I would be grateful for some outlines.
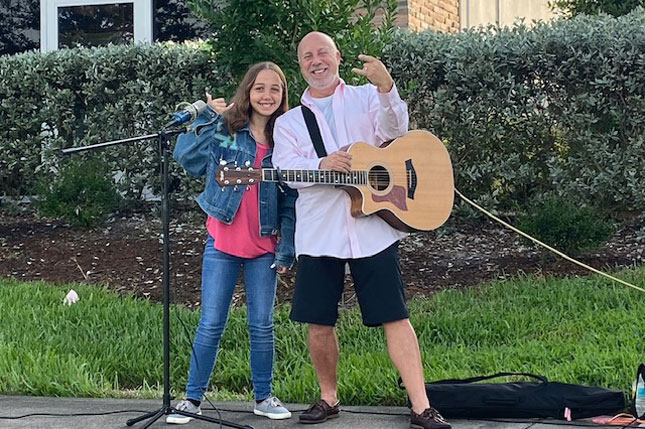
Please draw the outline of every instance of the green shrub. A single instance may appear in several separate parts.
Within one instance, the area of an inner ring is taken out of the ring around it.
[[[596,249],[606,242],[612,234],[612,226],[606,221],[591,206],[581,206],[560,197],[548,196],[543,200],[533,203],[528,211],[520,216],[519,228],[528,234],[569,255],[575,256],[587,251]]]
[[[97,161],[74,161],[62,168],[58,177],[52,181],[41,181],[38,187],[40,192],[36,201],[36,208],[41,216],[61,218],[74,225],[86,227],[92,227],[103,223],[112,212],[118,208],[120,198],[115,185],[107,168],[101,163]]]
[[[412,127],[429,129],[447,145],[455,168],[457,189],[490,209],[507,210],[518,204],[524,206],[532,195],[548,193],[554,189],[573,200],[596,205],[607,210],[645,212],[645,100],[645,81],[642,76],[645,53],[645,15],[641,9],[620,18],[579,16],[571,20],[556,20],[529,28],[524,25],[501,28],[475,28],[456,34],[425,32],[418,35],[402,32],[395,36],[384,57],[409,107]]]
[[[554,10],[564,12],[565,16],[572,17],[581,14],[595,15],[603,13],[615,16],[625,15],[637,7],[645,5],[645,0],[555,0],[549,2],[549,6]]]
[[[432,130],[447,146],[453,161],[457,189],[487,208],[496,212],[526,206],[531,195],[542,195],[557,189],[560,195],[621,214],[645,212],[645,80],[642,72],[645,59],[645,13],[640,9],[620,18],[584,16],[526,27],[472,29],[456,34],[397,32],[382,55],[410,109],[411,127]],[[132,137],[158,131],[178,102],[204,99],[204,90],[226,96],[236,77],[223,60],[231,57],[218,43],[177,45],[125,45],[88,49],[65,49],[43,55],[34,53],[0,57],[0,116],[4,125],[0,130],[0,195],[20,196],[34,194],[34,172],[46,177],[60,161],[60,149]],[[154,141],[108,148],[96,154],[118,178],[118,191],[129,201],[139,201],[147,188],[159,194],[158,150]],[[371,36],[362,25],[340,34],[321,26],[330,11],[311,8],[309,20],[335,35],[344,55],[341,76],[350,83],[355,76],[345,67]],[[170,163],[171,183],[177,183],[175,197],[187,200],[204,185],[186,175],[177,163]],[[265,47],[280,46],[280,54],[288,43],[284,32],[272,35],[269,30],[248,47],[248,61],[255,61],[259,42]],[[298,74],[293,58],[283,58],[279,65],[291,64],[288,78],[293,91]],[[374,39],[374,50],[385,39]],[[305,29],[298,24],[296,37]],[[270,9],[273,18],[281,13]],[[458,201],[456,213],[463,208]]]
[[[193,14],[209,24],[216,37],[208,42],[213,46],[214,56],[220,70],[232,78],[230,83],[235,87],[251,64],[261,61],[273,61],[282,68],[288,81],[290,106],[297,106],[306,84],[300,74],[297,56],[297,45],[303,36],[313,30],[321,31],[333,36],[344,59],[340,65],[341,73],[350,84],[366,84],[365,78],[350,72],[353,67],[362,67],[362,62],[357,59],[360,53],[380,56],[385,45],[391,42],[397,6],[397,0],[315,0],[297,1],[271,0],[266,1],[232,0],[217,3],[210,0],[188,0],[187,5]],[[381,20],[374,20],[378,13]]]
[[[205,99],[204,90],[214,92],[223,82],[208,54],[200,43],[168,44],[111,45],[107,47],[63,49],[45,54],[29,53],[0,57],[0,117],[5,125],[0,130],[0,195],[33,195],[36,191],[33,173],[50,178],[55,166],[61,162],[61,149],[151,134],[159,131],[179,102]],[[146,187],[159,191],[158,152],[156,141],[148,140],[143,142],[109,147],[92,155],[104,162],[113,174],[119,173],[118,189],[126,199],[139,200]],[[174,172],[182,169],[173,162],[170,169]]]

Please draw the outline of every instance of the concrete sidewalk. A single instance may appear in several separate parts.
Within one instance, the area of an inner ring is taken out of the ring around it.
[[[160,409],[162,400],[85,399],[81,398],[52,398],[44,397],[0,396],[0,428],[5,429],[86,429],[125,428],[127,420]],[[233,402],[218,402],[214,405],[220,409],[221,418],[242,426],[246,425],[256,429],[316,428],[321,429],[409,429],[409,412],[407,408],[399,407],[342,407],[341,417],[318,425],[302,425],[298,423],[298,414],[306,409],[306,405],[290,403],[289,408],[293,414],[290,420],[274,421],[253,415],[251,403]],[[574,428],[566,422],[555,420],[527,420],[525,421],[511,420],[507,421],[473,420],[450,420],[454,429],[538,429]],[[184,426],[193,429],[220,428],[219,424],[195,420]],[[153,424],[150,428],[165,428],[182,427],[178,425],[167,425],[163,416]],[[593,425],[585,421],[573,422],[597,428],[616,428],[620,426],[609,426]],[[204,409],[204,415],[219,418],[215,411]],[[6,419],[31,414],[40,414],[18,419]],[[131,427],[135,428],[142,427],[147,421],[143,421]],[[50,417],[42,414],[56,414]]]

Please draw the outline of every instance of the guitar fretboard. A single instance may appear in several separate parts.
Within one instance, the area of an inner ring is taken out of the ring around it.
[[[290,170],[262,169],[262,180],[276,182],[280,181],[291,182],[305,182],[307,183],[360,185],[367,184],[367,171],[357,170],[345,173],[329,170]]]

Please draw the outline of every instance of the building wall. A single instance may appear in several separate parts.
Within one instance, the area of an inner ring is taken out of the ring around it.
[[[549,0],[461,0],[461,13],[460,20],[461,28],[468,28],[479,25],[498,24],[502,26],[511,25],[522,17],[527,25],[536,20],[542,20],[546,21],[554,18],[558,15],[548,7]]]
[[[528,25],[534,20],[550,20],[557,16],[548,6],[549,0],[398,0],[397,27],[419,32],[428,29],[445,32],[456,32],[461,29],[481,25],[496,24],[503,25],[511,25],[522,17]]]
[[[446,32],[455,32],[460,30],[459,5],[460,0],[399,0],[398,14],[396,23],[399,27],[408,29],[412,31],[421,31],[429,29]]]

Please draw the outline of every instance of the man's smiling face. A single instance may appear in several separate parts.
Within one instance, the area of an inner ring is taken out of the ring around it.
[[[304,37],[300,43],[298,50],[298,56],[301,72],[310,87],[312,97],[319,98],[331,95],[338,84],[339,80],[339,65],[342,57],[333,42],[329,37],[321,33],[310,33]]]

